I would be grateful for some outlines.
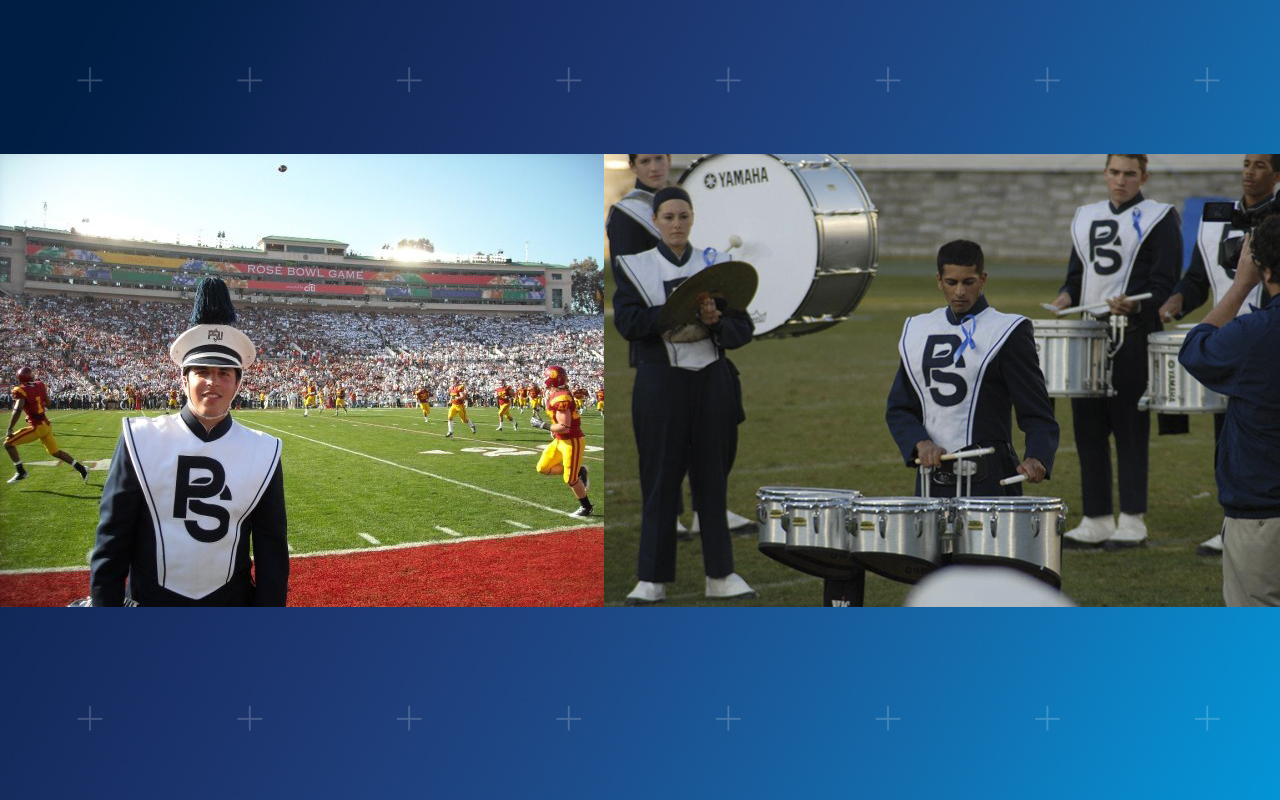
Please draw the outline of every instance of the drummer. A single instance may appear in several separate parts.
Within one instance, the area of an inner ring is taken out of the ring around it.
[[[1064,546],[1126,548],[1145,545],[1148,535],[1144,519],[1148,498],[1149,411],[1138,411],[1138,401],[1148,388],[1147,335],[1162,330],[1158,310],[1168,298],[1181,272],[1182,244],[1178,214],[1171,205],[1146,199],[1140,191],[1148,179],[1146,154],[1108,154],[1104,172],[1109,199],[1078,208],[1070,228],[1073,246],[1065,283],[1053,305],[1060,309],[1077,305],[1107,302],[1110,315],[1124,315],[1124,342],[1112,359],[1113,397],[1071,399],[1074,434],[1080,461],[1084,518],[1079,526],[1065,534]],[[1112,475],[1109,436],[1116,439],[1120,502],[1119,524],[1113,516]],[[1153,297],[1137,302],[1127,297],[1148,292]]]
[[[1160,319],[1164,322],[1180,319],[1201,306],[1211,296],[1216,307],[1232,284],[1243,232],[1221,222],[1205,222],[1201,220],[1189,268],[1175,287],[1173,293],[1160,309]],[[1280,171],[1280,154],[1247,154],[1243,156],[1242,180],[1243,194],[1236,207],[1253,215],[1269,212],[1275,200],[1275,189]],[[1263,290],[1266,283],[1259,283],[1241,305],[1237,314],[1248,314],[1252,308],[1264,306]],[[1202,555],[1223,555],[1222,535],[1218,533],[1198,546],[1197,552]],[[1220,443],[1225,413],[1218,413],[1214,415],[1215,453]]]
[[[660,242],[660,235],[653,222],[653,193],[670,184],[669,174],[671,165],[671,154],[628,154],[629,168],[636,178],[632,190],[611,207],[606,218],[606,230],[611,258],[638,254],[653,249]],[[731,530],[750,525],[752,520],[726,509],[726,519]],[[694,510],[693,533],[701,532],[697,512],[697,491],[691,486]],[[677,532],[683,537],[692,538],[677,518]],[[678,514],[683,514],[683,502]],[[632,343],[632,353],[636,346]]]
[[[907,319],[899,345],[900,363],[888,400],[886,421],[908,467],[933,467],[931,496],[956,496],[958,475],[940,457],[960,450],[993,447],[995,453],[972,460],[978,465],[972,483],[973,496],[1022,495],[1020,482],[1001,487],[1000,479],[1024,474],[1028,483],[1040,483],[1049,477],[1058,445],[1059,430],[1036,353],[1031,320],[1018,315],[1002,313],[991,307],[982,292],[987,279],[982,248],[972,241],[956,240],[941,246],[937,256],[937,284],[947,302],[943,308]],[[1026,440],[1025,456],[1019,461],[1012,443],[1012,414],[1014,410]],[[915,493],[924,493],[918,479]]]
[[[739,400],[724,352],[751,342],[754,326],[746,310],[732,310],[712,299],[703,300],[691,325],[705,329],[703,337],[677,343],[664,338],[656,323],[669,296],[680,283],[712,264],[731,259],[711,248],[699,249],[689,241],[695,215],[689,194],[679,187],[665,187],[654,194],[652,220],[662,239],[656,247],[640,254],[615,257],[614,324],[631,345],[632,363],[637,369],[632,398],[632,414],[643,499],[637,587],[625,598],[629,605],[653,604],[665,600],[665,584],[676,580],[676,525],[681,481],[687,469],[698,491],[697,500],[702,516],[702,535],[707,598],[722,599],[756,596],[750,586],[734,572],[734,556],[725,514],[728,473],[736,450]]]

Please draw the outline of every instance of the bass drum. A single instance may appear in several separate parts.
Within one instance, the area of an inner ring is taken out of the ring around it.
[[[864,296],[877,269],[877,212],[862,184],[846,162],[833,155],[712,154],[696,160],[678,181],[692,198],[696,222],[693,240],[698,247],[728,251],[732,236],[742,239],[742,246],[732,249],[731,256],[754,265],[759,274],[759,288],[749,308],[757,337],[784,337],[813,333],[845,320]]]

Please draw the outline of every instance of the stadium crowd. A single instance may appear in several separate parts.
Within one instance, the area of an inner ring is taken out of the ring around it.
[[[515,387],[538,381],[545,365],[560,364],[568,370],[574,385],[593,390],[603,386],[603,324],[600,316],[485,316],[473,314],[380,314],[245,307],[240,308],[240,327],[259,345],[259,360],[245,375],[242,394],[251,406],[265,393],[270,407],[294,407],[307,382],[313,382],[325,395],[336,386],[354,393],[357,405],[405,405],[417,389],[425,385],[443,404],[449,383],[461,378],[476,404],[492,404],[495,389],[503,379]],[[6,389],[17,366],[30,365],[47,385],[55,407],[86,407],[123,400],[126,385],[141,390],[148,408],[164,407],[170,391],[179,388],[177,371],[166,356],[169,342],[188,327],[188,312],[179,304],[68,295],[29,295],[18,297],[0,296],[0,352],[7,369],[0,378]]]

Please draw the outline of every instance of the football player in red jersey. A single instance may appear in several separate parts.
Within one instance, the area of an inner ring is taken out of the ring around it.
[[[449,388],[450,406],[447,417],[447,429],[446,438],[453,437],[454,418],[461,418],[462,422],[468,425],[474,436],[477,432],[475,424],[469,420],[466,411],[467,395],[465,386],[460,377],[455,377],[454,384]]]
[[[531,413],[531,420],[530,424],[538,428],[545,428],[547,424],[541,419],[540,409],[542,405],[542,391],[535,383],[530,385],[528,390]]]
[[[588,483],[588,468],[581,463],[584,450],[584,437],[580,424],[580,417],[574,399],[569,391],[567,374],[561,366],[549,366],[546,371],[547,400],[546,405],[550,418],[549,428],[553,437],[539,458],[536,468],[543,475],[561,475],[580,503],[580,507],[572,512],[571,516],[581,517],[592,516],[594,509],[587,495]]]
[[[499,406],[499,424],[496,430],[503,431],[503,420],[512,421],[514,431],[518,429],[518,423],[512,417],[510,410],[512,400],[513,390],[504,379],[495,391],[495,393]]]
[[[7,483],[15,483],[29,477],[16,446],[39,440],[49,454],[75,468],[85,483],[88,478],[88,469],[71,455],[60,449],[53,434],[51,425],[45,413],[48,399],[46,387],[42,382],[36,380],[30,367],[22,367],[17,373],[17,385],[11,390],[15,402],[3,445],[15,466],[16,473]],[[20,413],[24,413],[29,423],[15,434],[13,428]]]

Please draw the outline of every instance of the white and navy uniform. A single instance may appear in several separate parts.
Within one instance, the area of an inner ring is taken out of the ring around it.
[[[1162,330],[1158,310],[1169,297],[1181,271],[1182,247],[1179,218],[1172,206],[1147,200],[1140,193],[1117,209],[1108,200],[1079,208],[1071,225],[1073,245],[1066,281],[1061,290],[1069,294],[1074,305],[1101,302],[1120,294],[1130,296],[1150,291],[1152,298],[1141,301],[1137,312],[1128,316],[1124,343],[1113,359],[1112,379],[1115,395],[1108,398],[1072,398],[1074,433],[1081,465],[1084,516],[1092,517],[1113,515],[1109,435],[1115,435],[1118,463],[1121,512],[1136,515],[1147,511],[1150,413],[1137,408],[1138,399],[1146,392],[1148,376],[1147,335]]]
[[[631,191],[611,207],[606,218],[606,230],[611,258],[615,259],[619,256],[634,255],[654,248],[661,240],[653,220],[653,191],[638,180]]]
[[[1207,222],[1200,220],[1196,244],[1187,270],[1174,288],[1173,293],[1183,295],[1182,312],[1176,317],[1180,319],[1198,308],[1209,299],[1214,306],[1224,296],[1234,280],[1235,264],[1222,264],[1224,246],[1231,240],[1243,240],[1244,233],[1221,222]],[[1249,313],[1255,308],[1262,307],[1268,298],[1265,294],[1265,282],[1260,282],[1242,304],[1237,316]],[[1225,413],[1215,413],[1214,417],[1215,427],[1215,451],[1220,441],[1222,429],[1225,422]],[[1266,209],[1276,201],[1274,195],[1248,209],[1255,212]],[[1184,423],[1176,432],[1186,432],[1188,426]],[[1235,204],[1237,208],[1244,208],[1243,198]]]
[[[1025,458],[1037,458],[1051,475],[1060,433],[1036,354],[1031,322],[1026,317],[998,312],[981,295],[967,314],[958,320],[949,307],[907,319],[899,344],[900,363],[887,403],[886,422],[907,466],[915,468],[916,443],[928,439],[948,451],[994,446],[996,453],[982,457],[981,480],[973,481],[974,496],[1021,495],[1021,483],[1001,488],[998,480],[1014,475],[1021,462],[1012,445],[1012,412],[1016,410],[1018,425],[1027,439]],[[935,496],[955,496],[955,475],[949,471],[935,471],[930,493]]]
[[[641,581],[665,583],[675,581],[675,524],[680,502],[680,484],[687,469],[696,494],[702,535],[706,576],[720,579],[734,572],[733,554],[726,518],[727,477],[735,457],[741,398],[724,351],[745,345],[753,338],[754,326],[746,312],[730,312],[722,307],[722,320],[711,328],[711,337],[698,342],[674,343],[663,340],[656,323],[668,297],[683,281],[713,263],[730,260],[726,255],[688,245],[682,257],[660,242],[655,248],[637,255],[615,257],[614,324],[631,346],[631,362],[637,371],[632,397],[632,422],[638,450],[643,504],[638,575]]]
[[[126,417],[103,493],[91,569],[91,592],[94,606],[120,606],[127,597],[140,605],[286,605],[289,567],[280,439],[241,426],[228,416],[208,432],[187,406],[177,415],[147,418]],[[251,546],[254,570],[251,578]]]

